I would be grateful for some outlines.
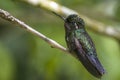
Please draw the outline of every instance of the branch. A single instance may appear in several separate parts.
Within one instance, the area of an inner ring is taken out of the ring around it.
[[[8,12],[1,9],[0,10],[0,17],[10,22],[11,23],[19,25],[19,27],[20,27],[29,32],[37,36],[48,43],[51,47],[56,48],[63,51],[64,52],[69,53],[67,49],[62,46],[55,41],[47,37],[41,33],[37,31],[23,22],[24,21],[21,21],[13,16],[9,13]]]
[[[104,24],[95,20],[89,18],[84,15],[80,14],[79,14],[81,17],[82,18],[85,20],[87,27],[96,32],[101,34],[105,34],[104,35],[112,37],[118,40],[120,40],[120,30],[113,28],[113,26],[107,25]],[[70,15],[71,14],[78,14],[78,13],[70,9],[55,2],[50,0],[23,0],[26,2],[30,4],[30,5],[37,6],[41,7],[49,11],[54,12],[61,15],[66,16]]]

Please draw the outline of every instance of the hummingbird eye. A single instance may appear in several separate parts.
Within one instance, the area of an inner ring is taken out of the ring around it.
[[[69,18],[67,20],[69,23],[73,23],[74,22],[74,18]]]
[[[66,20],[67,22],[72,23],[76,22],[76,21],[78,17],[78,15],[74,14],[70,15],[66,18]]]

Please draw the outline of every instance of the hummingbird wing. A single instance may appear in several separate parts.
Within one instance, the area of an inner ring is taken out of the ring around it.
[[[74,42],[75,43],[74,46],[75,46],[74,49],[75,47],[74,51],[76,54],[78,58],[82,63],[87,70],[93,75],[96,77],[100,78],[104,73],[105,72],[99,60],[98,60],[95,48],[91,38],[90,37],[87,33],[88,32],[82,32],[84,33],[74,34],[74,37],[75,35]]]

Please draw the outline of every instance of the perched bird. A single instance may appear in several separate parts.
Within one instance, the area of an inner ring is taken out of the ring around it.
[[[65,21],[64,25],[65,29],[65,39],[69,50],[71,54],[72,54],[79,59],[84,66],[87,70],[89,72],[94,76],[98,78],[102,78],[101,77],[105,72],[105,71],[100,62],[98,59],[96,52],[96,50],[93,42],[91,38],[88,34],[86,30],[85,29],[85,24],[83,20],[84,19],[81,19],[78,15],[74,14],[70,15],[63,21]]]

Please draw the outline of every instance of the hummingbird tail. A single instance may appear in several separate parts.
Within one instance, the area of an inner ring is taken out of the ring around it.
[[[79,59],[84,66],[87,70],[89,72],[94,76],[98,78],[101,78],[104,73],[105,73],[105,71],[97,57],[91,56],[87,54],[88,55],[85,54],[84,56],[83,54],[81,55],[79,51],[80,50],[76,50],[76,53],[79,53],[77,55]]]

